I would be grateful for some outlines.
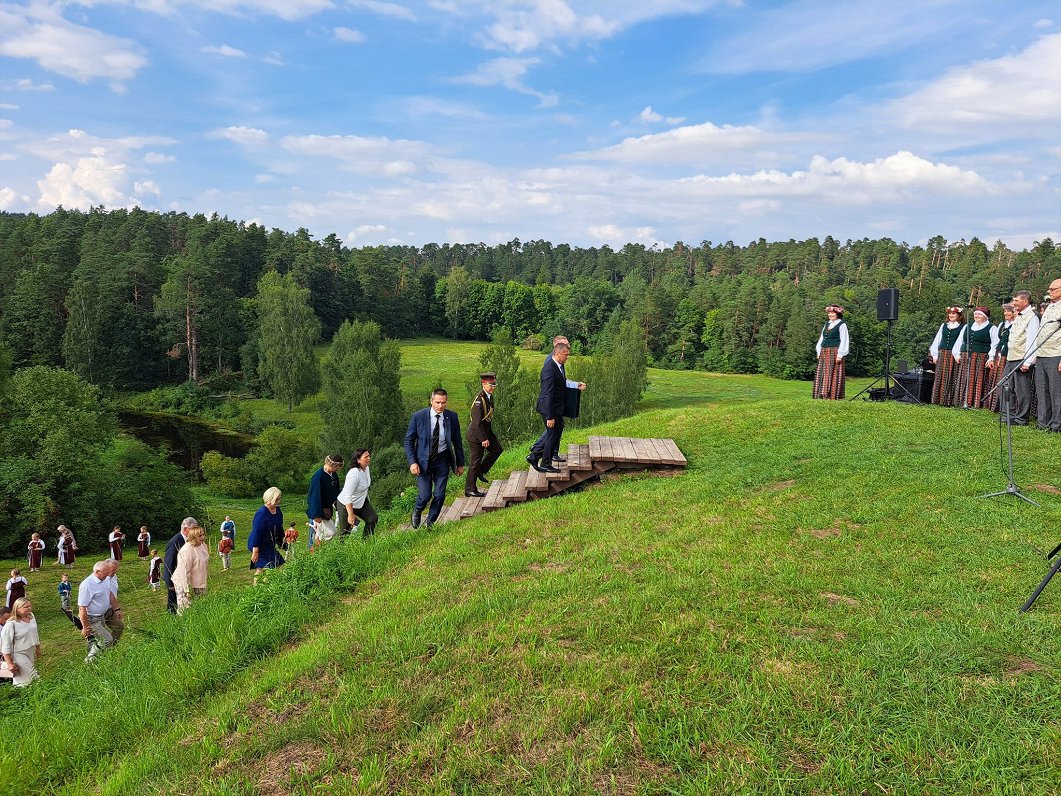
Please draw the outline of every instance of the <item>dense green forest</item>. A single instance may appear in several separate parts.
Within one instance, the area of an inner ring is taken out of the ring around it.
[[[675,244],[666,249],[629,244],[618,250],[514,240],[500,245],[467,244],[346,248],[334,234],[315,241],[304,228],[292,233],[211,216],[101,209],[84,212],[60,210],[45,216],[0,214],[0,336],[16,369],[34,365],[63,366],[106,391],[142,390],[178,382],[244,379],[243,389],[272,391],[258,376],[276,369],[273,326],[265,317],[268,305],[262,276],[274,272],[305,292],[319,327],[302,329],[311,338],[329,341],[345,320],[375,321],[385,337],[441,336],[485,341],[501,326],[517,341],[564,332],[582,352],[592,352],[612,337],[623,319],[635,319],[644,331],[652,366],[809,378],[814,368],[813,348],[828,301],[844,304],[855,345],[847,369],[851,375],[879,374],[887,325],[876,321],[875,295],[882,286],[900,288],[900,318],[895,327],[895,355],[915,362],[923,356],[948,304],[974,302],[995,307],[1018,287],[1040,293],[1061,270],[1061,256],[1049,238],[1022,252],[998,242],[930,240],[924,248],[886,239],[839,242],[833,239],[777,242]]]

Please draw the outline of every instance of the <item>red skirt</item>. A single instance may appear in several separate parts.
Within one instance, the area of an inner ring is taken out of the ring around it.
[[[142,559],[146,559],[150,556],[149,545],[148,541],[142,540],[138,540],[138,557]]]
[[[122,561],[122,545],[121,541],[114,541],[110,543],[111,558],[116,561]]]
[[[41,569],[42,565],[43,551],[40,549],[30,549],[28,559],[30,569]]]
[[[965,355],[961,361],[955,364],[957,372],[957,384],[955,394],[955,405],[960,407],[979,408],[983,407],[983,396],[989,388],[988,379],[990,371],[986,368],[988,354],[973,352]]]
[[[845,392],[845,360],[841,359],[838,363],[836,358],[837,348],[823,348],[819,357],[812,395],[814,399],[840,400],[844,398]]]
[[[956,395],[956,371],[954,358],[950,351],[940,351],[937,359],[935,376],[931,398],[931,403],[943,406],[954,406]]]

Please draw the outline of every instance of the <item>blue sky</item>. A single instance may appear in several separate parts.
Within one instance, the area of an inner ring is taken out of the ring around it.
[[[886,237],[917,244],[935,235],[1027,247],[1046,237],[1061,239],[1061,14],[1056,2],[967,0],[740,2],[736,0],[409,0],[96,0],[14,3],[0,2],[0,210],[47,212],[56,207],[128,207],[218,214],[292,231],[303,226],[318,238],[334,232],[349,245],[545,240],[582,245],[727,241]]]

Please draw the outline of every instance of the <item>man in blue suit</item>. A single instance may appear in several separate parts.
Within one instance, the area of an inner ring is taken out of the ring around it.
[[[544,362],[540,377],[540,391],[536,409],[545,421],[545,432],[533,446],[527,460],[536,471],[543,472],[561,472],[553,464],[554,459],[559,456],[559,447],[564,425],[564,411],[568,386],[584,390],[586,386],[583,382],[567,381],[564,365],[570,354],[570,346],[565,342],[557,342],[554,346],[552,355]]]
[[[426,522],[429,527],[437,520],[444,503],[449,474],[452,469],[460,476],[464,471],[464,453],[458,415],[447,408],[448,394],[444,389],[434,389],[431,398],[431,407],[416,411],[412,416],[403,442],[410,472],[416,477],[418,493],[412,517],[412,528],[420,527],[423,510],[431,503]]]

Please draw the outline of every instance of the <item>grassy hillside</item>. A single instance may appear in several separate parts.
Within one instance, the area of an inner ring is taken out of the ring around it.
[[[1059,541],[1058,438],[1017,428],[1018,481],[1043,507],[978,495],[1006,487],[993,415],[891,404],[811,402],[808,385],[746,377],[654,372],[641,414],[593,432],[674,438],[691,463],[679,476],[617,477],[581,493],[543,500],[425,532],[388,533],[371,543],[336,546],[314,560],[297,562],[271,584],[217,594],[180,619],[162,619],[93,672],[72,664],[34,693],[3,701],[6,738],[17,725],[23,739],[5,746],[0,772],[9,793],[23,771],[36,792],[248,794],[311,793],[1055,793],[1061,766],[1061,582],[1053,583],[1027,615],[1016,612],[1046,570],[1041,553]],[[103,722],[111,730],[82,741],[77,730]],[[500,466],[515,467],[523,452],[512,450]]]

